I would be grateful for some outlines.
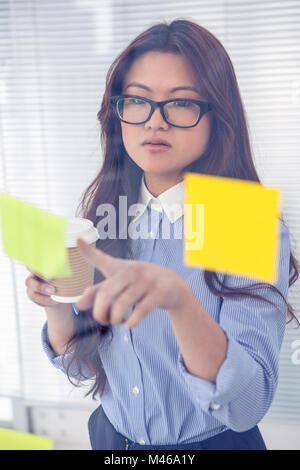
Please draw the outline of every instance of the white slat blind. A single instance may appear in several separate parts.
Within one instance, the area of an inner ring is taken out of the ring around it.
[[[2,189],[36,206],[63,216],[74,215],[80,196],[101,166],[101,154],[98,124],[96,118],[104,89],[105,75],[112,60],[138,33],[156,22],[181,18],[193,20],[206,27],[219,38],[229,52],[236,71],[247,113],[257,168],[264,183],[281,188],[283,197],[283,214],[289,226],[297,255],[300,259],[300,224],[298,215],[300,167],[299,153],[300,143],[300,37],[299,33],[300,1],[252,0],[245,2],[241,0],[146,1],[92,0],[0,0],[0,150],[1,154],[0,181]],[[44,319],[43,310],[27,299],[24,281],[28,272],[20,264],[10,261],[0,252],[1,297],[2,303],[0,333],[0,363],[1,371],[0,394],[23,393],[28,401],[38,400],[74,402],[79,400],[82,406],[81,392],[71,392],[65,377],[51,366],[41,349],[40,332]],[[267,419],[286,421],[300,421],[300,366],[292,363],[292,342],[300,337],[300,331],[288,327],[281,354],[280,385]],[[300,311],[298,282],[291,291],[289,300]]]

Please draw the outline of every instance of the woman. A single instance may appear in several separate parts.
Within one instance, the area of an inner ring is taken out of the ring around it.
[[[109,69],[104,96],[98,116],[101,125],[104,160],[100,172],[87,189],[82,200],[80,215],[93,221],[102,231],[104,217],[100,217],[97,208],[106,203],[112,203],[119,215],[120,196],[127,196],[127,208],[138,202],[142,208],[139,213],[129,213],[117,221],[117,239],[101,237],[95,250],[78,240],[78,245],[89,261],[96,267],[94,284],[74,307],[58,304],[50,306],[42,290],[43,285],[32,273],[27,280],[28,294],[32,300],[46,307],[47,319],[42,335],[44,348],[52,363],[66,372],[70,380],[94,377],[93,396],[100,395],[101,404],[88,420],[92,449],[266,449],[257,425],[271,405],[278,381],[278,359],[284,333],[287,313],[296,318],[287,300],[288,288],[298,277],[296,261],[291,253],[287,226],[280,222],[280,257],[277,283],[273,286],[219,273],[191,268],[183,264],[181,231],[183,220],[183,178],[186,171],[260,182],[252,158],[243,108],[232,64],[221,43],[204,28],[190,21],[176,20],[169,24],[157,24],[140,34],[116,59]],[[132,223],[139,224],[140,230],[150,238],[127,236]],[[169,240],[160,236],[163,225],[170,230]],[[154,220],[149,233],[145,232],[150,219]],[[169,207],[175,202],[178,208],[171,214]]]

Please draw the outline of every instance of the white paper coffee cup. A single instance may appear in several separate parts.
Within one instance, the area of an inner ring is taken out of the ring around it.
[[[77,246],[76,239],[81,238],[87,243],[96,246],[96,242],[99,238],[98,232],[90,220],[78,217],[68,218],[65,231],[65,245],[68,251],[69,262],[72,274],[72,277],[50,279],[49,284],[56,287],[56,291],[55,295],[51,295],[52,299],[58,302],[65,303],[72,303],[78,301],[86,288],[93,284],[94,280],[94,268],[81,253]]]

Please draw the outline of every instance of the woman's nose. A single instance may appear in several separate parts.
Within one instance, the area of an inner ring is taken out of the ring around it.
[[[151,117],[145,124],[146,129],[149,128],[156,129],[160,128],[164,129],[168,129],[169,125],[164,119],[161,112],[159,108],[156,108]]]

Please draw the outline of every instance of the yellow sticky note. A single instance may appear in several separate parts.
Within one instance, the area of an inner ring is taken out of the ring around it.
[[[5,253],[10,257],[22,262],[31,270],[49,278],[67,277],[71,276],[71,272],[69,264],[68,251],[65,245],[65,228],[67,220],[61,217],[43,211],[17,199],[6,193],[0,193],[0,214],[3,244]]]
[[[279,237],[280,193],[278,189],[263,186],[256,182],[251,182],[229,178],[196,174],[186,172],[185,177],[184,232],[184,262],[188,265],[198,266],[205,269],[223,272],[228,274],[244,276],[265,282],[275,283],[277,279],[279,243]]]
[[[51,450],[53,444],[53,440],[47,437],[40,436],[28,433],[23,433],[8,429],[0,428],[0,450]]]

